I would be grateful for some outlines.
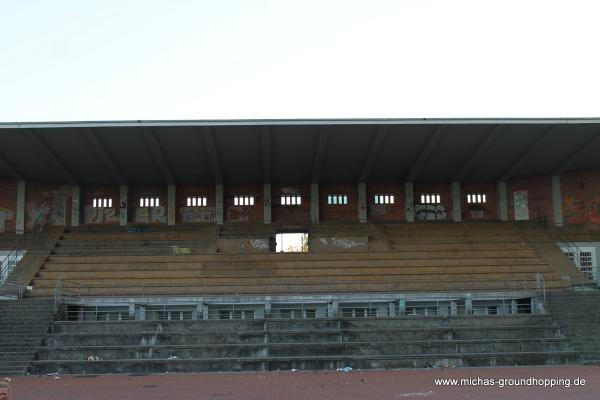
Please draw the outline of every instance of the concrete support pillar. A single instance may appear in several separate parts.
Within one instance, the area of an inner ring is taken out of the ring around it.
[[[358,183],[358,220],[362,223],[366,223],[368,219],[367,214],[367,202],[366,187],[366,183]]]
[[[146,306],[145,304],[141,304],[138,308],[138,313],[136,319],[137,320],[146,320]]]
[[[394,301],[392,301],[388,303],[388,308],[389,312],[388,313],[390,317],[394,317],[398,315],[397,314],[396,305]]]
[[[398,315],[401,316],[406,315],[406,301],[405,299],[401,299],[399,300]]]
[[[119,224],[122,226],[126,226],[128,223],[128,207],[129,203],[128,186],[124,185],[120,185],[120,197],[119,220]]]
[[[562,197],[561,194],[561,186],[560,175],[552,175],[552,202],[554,222],[555,225],[561,227],[563,226]]]
[[[271,317],[272,315],[272,303],[270,295],[265,297],[264,314],[264,318],[267,319]]]
[[[71,208],[71,226],[76,227],[80,226],[80,217],[81,213],[80,204],[80,195],[81,191],[79,186],[72,186],[71,189],[71,197],[72,201]]]
[[[414,184],[411,182],[406,182],[404,186],[405,186],[405,214],[406,222],[410,223],[414,222]]]
[[[498,181],[497,184],[497,189],[498,211],[498,218],[502,221],[508,221],[508,204],[507,183],[504,181]]]
[[[518,314],[518,304],[516,299],[513,299],[511,302],[511,314]]]
[[[272,224],[272,201],[271,184],[263,184],[263,196],[264,218],[264,224]]]
[[[465,314],[469,315],[473,313],[472,301],[472,297],[471,293],[467,293],[466,295],[465,302]]]
[[[134,317],[135,320],[135,310],[136,312],[135,302],[132,300],[131,299],[128,305],[128,314],[130,317]]]
[[[311,223],[318,223],[320,218],[319,213],[319,183],[312,183],[311,186],[310,212],[311,218]]]
[[[202,319],[204,320],[208,320],[209,318],[209,309],[208,304],[207,304],[203,302],[201,303],[200,303]]]
[[[224,191],[223,184],[218,184],[217,183],[215,192],[216,194],[216,223],[219,225],[223,224],[224,220]]]
[[[167,210],[167,225],[176,225],[176,213],[177,205],[176,200],[177,202],[176,195],[176,185],[168,185],[168,189]]]
[[[331,318],[339,316],[338,315],[338,311],[339,305],[338,300],[332,300],[328,302],[328,305],[327,316]]]
[[[460,182],[451,182],[452,208],[452,214],[454,222],[462,222],[462,210],[461,203]]]
[[[451,300],[450,307],[450,315],[452,315],[454,316],[458,314],[458,308],[457,301],[455,300]]]
[[[17,181],[17,193],[16,216],[16,234],[24,234],[25,226],[25,214],[26,192],[26,181]]]

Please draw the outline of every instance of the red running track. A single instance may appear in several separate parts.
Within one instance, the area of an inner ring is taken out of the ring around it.
[[[41,376],[13,377],[10,383],[9,400],[64,400],[68,399],[87,400],[107,399],[112,400],[162,400],[166,399],[191,400],[205,399],[216,400],[308,400],[328,399],[335,400],[395,399],[454,400],[461,399],[478,400],[522,399],[541,400],[600,400],[600,366],[541,366],[535,367],[473,368],[370,371],[334,372],[293,372],[160,374],[145,376],[111,375],[97,376]],[[563,379],[563,385],[555,387],[531,386],[500,386],[500,379],[526,379],[531,377],[538,379]],[[480,386],[440,386],[435,384],[435,379],[471,379]],[[576,378],[585,379],[585,385],[574,386]],[[570,379],[570,387],[565,387],[566,379]],[[495,380],[495,385],[491,387],[491,379]]]

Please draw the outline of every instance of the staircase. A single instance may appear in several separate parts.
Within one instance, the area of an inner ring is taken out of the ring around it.
[[[38,347],[41,343],[54,316],[54,300],[38,300],[24,299],[15,301],[7,300],[0,301],[0,375],[24,375],[28,370],[29,363],[32,359]]]
[[[547,305],[549,310],[558,322],[564,335],[569,338],[575,349],[581,353],[581,359],[583,363],[600,363],[600,292],[566,292],[564,293],[555,293],[547,295]]]
[[[470,366],[568,364],[578,362],[577,356],[548,315],[522,315],[466,316],[421,316],[354,318],[150,321],[54,321],[50,330],[31,365],[31,372],[37,374],[53,373],[80,374],[193,372],[213,371],[326,370],[349,366],[355,369],[408,368]],[[90,356],[96,360],[87,361]]]

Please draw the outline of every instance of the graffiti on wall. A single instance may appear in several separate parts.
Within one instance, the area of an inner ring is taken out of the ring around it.
[[[44,201],[34,201],[36,200],[27,202],[26,209],[26,229],[29,231],[36,231],[42,229],[48,224],[51,212],[51,205]]]
[[[89,205],[84,208],[84,223],[89,224],[117,223],[117,212],[115,208],[111,208],[93,207]]]
[[[137,223],[166,223],[166,210],[164,206],[160,206],[158,207],[139,207],[135,209],[135,214],[134,221]]]
[[[415,219],[421,221],[441,220],[445,220],[448,218],[448,214],[443,204],[415,204]]]
[[[575,198],[571,196],[567,196],[565,199],[565,218],[568,223],[577,224],[591,223],[600,225],[600,196],[584,200]]]
[[[250,243],[251,245],[254,249],[267,250],[269,249],[269,240],[264,238],[258,238],[256,239],[250,239]]]
[[[12,227],[15,221],[15,211],[4,208],[0,208],[0,232],[6,232],[10,230],[14,230],[14,227]]]
[[[183,207],[179,210],[182,222],[215,222],[215,207]]]
[[[65,226],[66,222],[67,193],[60,191],[53,191],[52,194],[52,207],[50,217],[50,225]]]
[[[227,208],[227,221],[232,222],[248,222],[250,219],[251,207],[232,206]]]

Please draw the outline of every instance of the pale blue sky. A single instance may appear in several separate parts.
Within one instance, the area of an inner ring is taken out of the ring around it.
[[[438,117],[600,117],[600,31],[598,2],[577,0],[553,1],[462,1],[402,0],[336,1],[288,0],[150,1],[104,0],[68,1],[0,0],[0,121],[160,119]]]

